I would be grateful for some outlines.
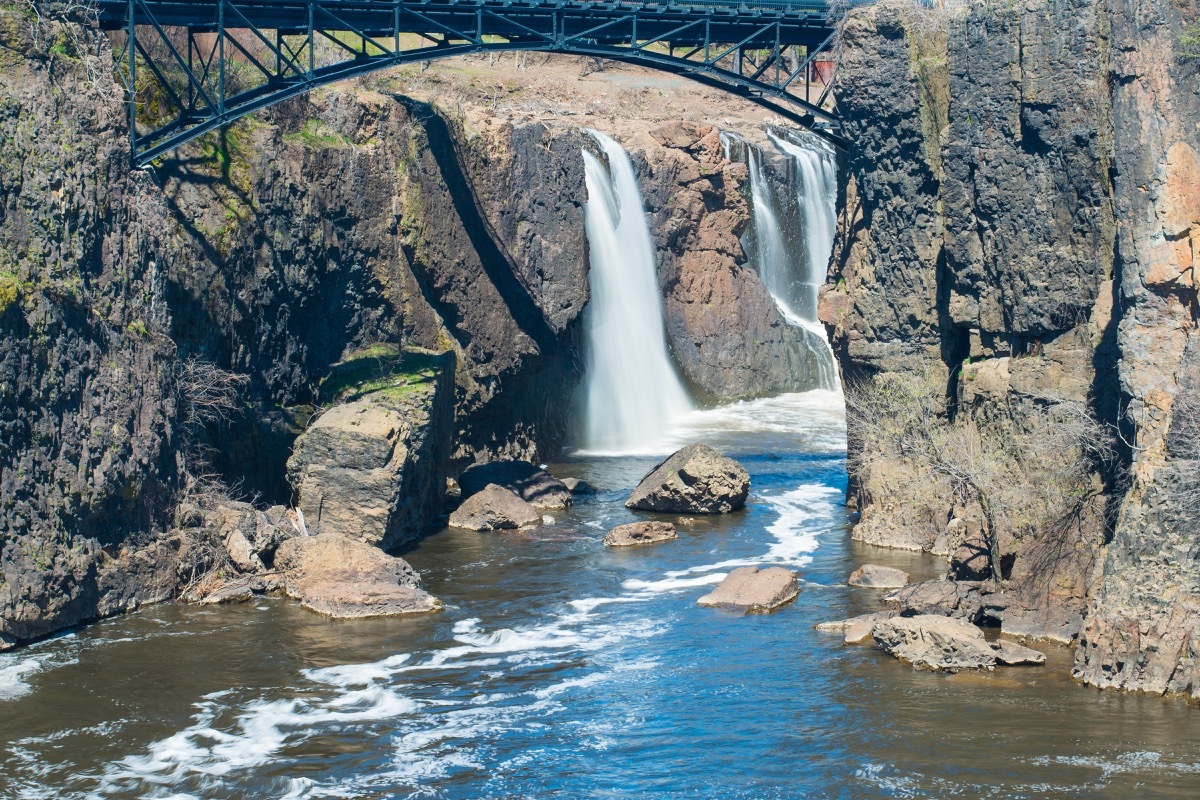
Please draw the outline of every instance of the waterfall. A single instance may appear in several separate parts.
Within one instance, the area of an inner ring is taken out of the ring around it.
[[[793,167],[792,184],[795,190],[783,193],[768,173],[762,150],[732,134],[722,133],[727,158],[742,161],[748,165],[751,208],[751,225],[743,243],[750,260],[787,322],[805,330],[819,377],[819,388],[834,389],[838,387],[837,365],[823,327],[816,317],[819,291],[825,279],[835,231],[836,163],[832,150],[814,137],[797,142],[785,137],[788,133],[768,131],[768,135],[777,148],[789,157]]]
[[[798,170],[797,195],[802,214],[806,242],[807,278],[809,283],[818,287],[825,281],[828,264],[832,251],[836,226],[837,168],[834,153],[828,145],[811,135],[797,141],[768,132],[773,143],[783,152],[791,157]],[[815,295],[811,319],[816,320]]]
[[[584,212],[590,259],[589,282],[591,298],[584,315],[586,371],[584,385],[584,449],[600,452],[654,451],[674,420],[693,407],[668,354],[654,250],[632,164],[627,154],[614,139],[595,131],[589,131],[603,153],[603,159],[585,149],[583,153],[588,198]]]

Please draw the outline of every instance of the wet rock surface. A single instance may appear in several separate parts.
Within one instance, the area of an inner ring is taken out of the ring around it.
[[[635,488],[625,505],[632,509],[670,513],[689,513],[712,514],[735,511],[744,507],[750,485],[749,475],[737,462],[722,455],[706,445],[696,444],[681,449],[656,466]]]
[[[449,524],[453,527],[482,531],[513,530],[540,524],[542,519],[538,510],[509,490],[496,484],[490,484],[468,498],[450,515]]]
[[[495,461],[470,467],[459,476],[458,481],[464,496],[469,497],[492,483],[507,489],[536,508],[547,509],[565,509],[571,505],[571,495],[575,493],[566,483],[555,478],[547,472],[528,462],[518,461]]]
[[[420,589],[420,578],[405,560],[386,554],[377,547],[339,535],[326,533],[318,536],[296,537],[283,544],[276,555],[276,567],[284,575],[283,588],[288,596],[299,600],[305,608],[336,618],[353,618],[400,615],[433,611],[441,608],[441,602]]]
[[[620,547],[642,545],[677,539],[678,534],[673,523],[650,521],[648,522],[636,522],[619,526],[609,531],[602,542],[607,546]]]
[[[770,611],[794,599],[798,595],[799,588],[796,573],[781,567],[766,567],[747,566],[732,570],[713,591],[696,600],[698,605],[748,612],[765,612]]]

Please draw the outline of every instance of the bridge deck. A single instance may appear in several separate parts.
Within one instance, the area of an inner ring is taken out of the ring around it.
[[[313,87],[389,66],[487,50],[539,50],[610,58],[679,73],[749,98],[839,143],[836,115],[824,105],[829,87],[820,84],[812,97],[812,62],[833,37],[829,8],[824,0],[672,0],[668,2],[513,0],[98,0],[98,25],[125,43],[120,58],[128,90],[135,163],[144,163],[195,136]],[[160,100],[177,111],[173,119],[148,119],[146,110],[164,103],[139,101],[139,72],[152,74]],[[258,77],[255,85],[238,85],[227,77],[227,66],[240,69],[249,65]],[[332,63],[317,45],[340,54]]]

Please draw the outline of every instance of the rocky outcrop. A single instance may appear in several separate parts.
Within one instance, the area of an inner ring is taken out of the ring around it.
[[[931,615],[920,615],[911,617],[897,617],[875,623],[871,634],[878,645],[893,656],[917,669],[954,672],[964,670],[993,668],[997,661],[996,654],[977,627],[963,620]]]
[[[129,172],[123,107],[107,88],[87,80],[86,66],[103,76],[112,74],[111,56],[100,36],[64,29],[48,19],[36,41],[24,11],[0,8],[0,641],[24,640],[172,595],[179,542],[154,541],[170,520],[170,502],[181,485],[179,403],[165,297],[168,285],[163,256],[162,202],[147,174]],[[72,31],[75,57],[53,52],[49,45]]]
[[[911,386],[902,376],[922,375],[927,388],[908,394],[915,416],[883,415],[908,442],[906,455],[888,450],[886,426],[870,424],[870,403],[850,410],[851,498],[861,515],[854,536],[879,544],[927,550],[947,557],[954,582],[906,589],[910,608],[992,618],[1008,633],[1068,640],[1081,629],[1075,676],[1094,685],[1195,694],[1189,658],[1200,580],[1182,565],[1191,542],[1170,498],[1180,496],[1178,457],[1167,442],[1178,421],[1175,403],[1190,394],[1189,354],[1196,327],[1195,236],[1200,199],[1193,176],[1200,100],[1193,90],[1200,64],[1182,55],[1179,32],[1196,23],[1195,10],[1160,0],[1139,4],[1074,1],[998,8],[969,4],[881,3],[851,11],[844,29],[839,101],[852,141],[841,193],[838,241],[820,308],[845,376],[877,391]],[[993,457],[950,476],[973,446]]]
[[[749,492],[750,483],[748,473],[737,463],[702,443],[685,447],[658,464],[634,489],[625,505],[632,509],[670,513],[725,513],[743,508]]]
[[[853,571],[848,578],[849,585],[853,586],[871,588],[899,588],[905,586],[908,582],[908,574],[899,569],[870,564],[866,564]]]
[[[1115,196],[1119,219],[1117,246],[1121,261],[1120,294],[1124,310],[1118,334],[1122,391],[1128,399],[1124,420],[1134,447],[1131,477],[1111,543],[1106,547],[1101,579],[1083,626],[1075,664],[1075,677],[1094,686],[1200,697],[1200,677],[1194,668],[1200,629],[1200,572],[1196,560],[1197,505],[1187,500],[1195,492],[1198,470],[1194,435],[1200,389],[1200,345],[1197,341],[1197,269],[1200,265],[1200,108],[1200,58],[1185,56],[1182,32],[1200,25],[1196,6],[1154,0],[1144,3],[1112,3],[1112,36],[1122,44],[1112,52]]]
[[[749,566],[738,568],[730,572],[713,591],[696,600],[698,605],[747,612],[768,612],[794,599],[798,595],[799,587],[796,573],[781,567],[766,567]]]
[[[496,461],[471,467],[462,473],[458,479],[463,495],[468,497],[482,490],[490,484],[496,484],[510,491],[534,507],[542,509],[565,509],[571,505],[573,492],[566,484],[530,463],[518,461]]]
[[[496,484],[489,484],[485,488],[469,497],[450,515],[449,524],[453,527],[479,531],[513,530],[539,524],[542,520],[541,514],[530,504],[509,490]]]
[[[355,618],[399,615],[435,611],[442,607],[441,602],[420,589],[420,578],[404,559],[388,555],[375,546],[334,534],[296,537],[285,542],[276,554],[276,567],[284,574],[283,588],[287,595],[299,600],[305,608],[336,618]]]
[[[609,531],[603,539],[603,543],[607,546],[620,547],[650,544],[679,538],[674,524],[663,522],[645,521],[647,522],[636,522],[618,526]]]
[[[453,357],[410,350],[401,356],[394,372],[372,372],[368,383],[353,381],[339,384],[339,391],[359,398],[330,407],[298,439],[287,469],[309,532],[354,538],[389,550],[422,534],[441,513],[453,434]]]

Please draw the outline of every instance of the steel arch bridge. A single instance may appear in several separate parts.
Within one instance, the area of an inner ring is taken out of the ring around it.
[[[637,64],[686,76],[750,99],[842,146],[841,127],[830,96],[829,51],[834,32],[826,0],[665,0],[661,2],[537,0],[98,0],[98,24],[111,35],[127,93],[133,164],[139,167],[194,138],[268,106],[326,84],[392,66],[472,53],[523,50],[591,56]]]

